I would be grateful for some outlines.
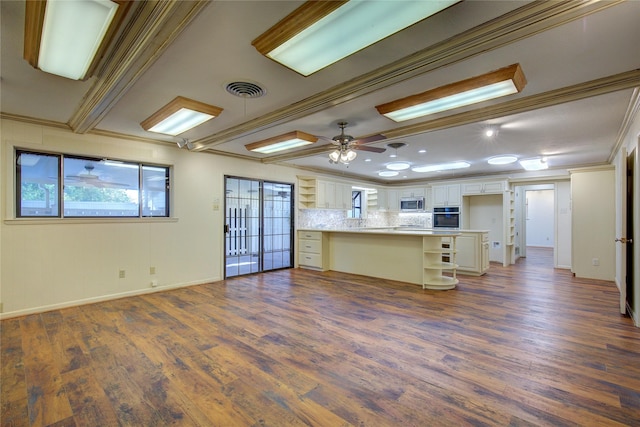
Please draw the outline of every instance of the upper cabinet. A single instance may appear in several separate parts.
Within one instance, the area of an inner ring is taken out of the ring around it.
[[[352,189],[351,185],[328,181],[316,180],[317,190],[316,208],[323,209],[342,209],[346,210],[351,208],[351,201]]]
[[[493,181],[489,182],[470,182],[461,184],[462,188],[462,195],[470,195],[493,194],[498,194],[502,193],[507,189],[507,185],[506,181]]]
[[[448,184],[446,185],[436,185],[432,186],[433,204],[434,207],[449,206],[460,206],[462,201],[461,192],[461,188],[460,184]]]
[[[423,187],[412,187],[410,188],[404,188],[399,190],[400,194],[400,198],[410,198],[425,197],[425,188]]]
[[[317,194],[317,181],[314,177],[310,177],[298,176],[298,207],[301,209],[311,209],[316,208]]]

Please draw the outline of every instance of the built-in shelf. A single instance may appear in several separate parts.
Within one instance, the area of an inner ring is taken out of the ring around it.
[[[448,242],[443,245],[443,238],[435,236],[425,236],[423,239],[423,289],[434,289],[441,290],[454,289],[458,282],[456,275],[456,270],[458,266],[455,261],[456,253],[456,236],[447,237]],[[443,261],[444,258],[449,261]]]

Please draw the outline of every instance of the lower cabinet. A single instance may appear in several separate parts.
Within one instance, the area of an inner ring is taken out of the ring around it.
[[[475,275],[482,275],[489,269],[489,248],[488,233],[484,232],[462,231],[461,235],[457,239],[457,256],[458,272],[462,274]]]
[[[328,247],[329,249],[327,233],[319,231],[298,231],[298,261],[299,267],[324,271],[328,269]]]

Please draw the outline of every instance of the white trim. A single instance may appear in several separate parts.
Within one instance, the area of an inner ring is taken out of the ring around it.
[[[105,295],[78,300],[31,308],[4,313],[0,313],[0,320],[41,313],[49,311],[72,307],[119,299],[127,297],[142,295],[196,285],[200,285],[222,281],[220,277],[204,279],[188,282],[168,285],[151,288],[141,289],[114,294]]]

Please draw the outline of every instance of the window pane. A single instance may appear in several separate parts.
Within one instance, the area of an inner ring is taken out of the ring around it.
[[[169,217],[169,167],[142,166],[142,215],[146,217]]]
[[[18,205],[16,211],[18,217],[59,217],[59,183],[60,157],[56,155],[24,152],[17,151],[17,157],[16,172],[18,187],[16,192]]]
[[[139,203],[139,164],[101,160],[64,157],[64,215],[68,217],[136,217],[140,216]]]

